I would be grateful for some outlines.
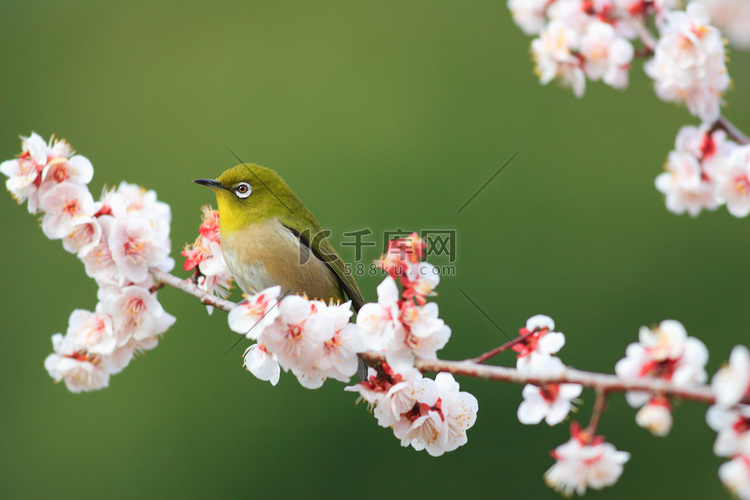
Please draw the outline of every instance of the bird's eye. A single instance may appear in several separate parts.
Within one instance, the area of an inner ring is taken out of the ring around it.
[[[248,197],[251,193],[251,187],[248,183],[244,182],[241,182],[236,186],[235,191],[236,196],[243,199]]]

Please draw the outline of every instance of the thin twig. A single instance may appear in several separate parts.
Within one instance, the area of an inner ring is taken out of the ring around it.
[[[711,131],[718,130],[724,130],[729,138],[741,145],[746,145],[750,144],[750,138],[741,131],[735,126],[724,116],[720,116],[712,126]]]
[[[592,437],[596,435],[596,431],[602,414],[604,410],[605,406],[607,391],[602,388],[596,388],[596,398],[592,412],[592,415],[589,424],[586,429],[587,434]]]
[[[480,364],[493,357],[511,348],[515,345],[521,342],[530,336],[537,332],[535,331],[530,331],[520,336],[515,339],[505,343],[491,350],[484,353],[476,358],[469,360],[473,362]]]

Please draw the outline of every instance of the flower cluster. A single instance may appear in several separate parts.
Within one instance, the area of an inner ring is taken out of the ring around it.
[[[363,342],[367,350],[385,353],[388,364],[399,373],[413,366],[415,356],[426,359],[436,359],[436,352],[444,347],[451,335],[451,329],[439,318],[438,305],[433,302],[427,303],[425,297],[434,296],[434,289],[440,281],[436,267],[422,261],[427,244],[414,233],[407,237],[391,241],[385,254],[378,263],[389,274],[377,288],[378,302],[365,304],[357,314],[357,324],[363,333]],[[400,294],[397,283],[401,284],[402,289]]]
[[[559,376],[565,372],[565,366],[559,358],[554,356],[565,344],[564,334],[554,331],[555,325],[553,319],[544,315],[537,315],[528,319],[525,328],[519,329],[519,340],[513,343],[511,348],[518,353],[516,364],[519,372],[530,375],[545,377]],[[520,422],[527,425],[540,423],[543,419],[549,425],[556,425],[564,420],[572,408],[572,402],[582,393],[582,386],[575,384],[547,383],[539,386],[527,383],[522,393],[524,399],[518,408],[517,415]]]
[[[435,359],[437,350],[445,346],[451,331],[438,316],[437,304],[425,302],[439,281],[433,267],[422,261],[427,246],[415,233],[407,238],[393,240],[379,263],[389,275],[378,287],[379,302],[366,304],[359,311],[356,324],[350,322],[350,302],[333,305],[295,295],[281,296],[280,286],[271,287],[245,299],[229,313],[228,321],[231,329],[257,342],[246,349],[244,366],[259,379],[278,383],[281,368],[294,374],[302,386],[313,389],[322,386],[327,377],[347,382],[358,370],[358,353],[368,350],[385,353],[387,362],[368,368],[367,380],[345,389],[357,392],[374,408],[379,425],[392,428],[402,444],[438,456],[467,443],[466,430],[474,424],[478,407],[476,399],[468,393],[459,391],[459,385],[449,373],[439,373],[435,380],[424,378],[414,367],[415,357]],[[199,254],[187,251],[188,259]]]
[[[292,371],[302,386],[312,389],[321,387],[328,377],[347,383],[357,370],[358,364],[357,353],[364,351],[360,333],[356,325],[349,322],[352,313],[350,309],[351,303],[329,304],[295,295],[288,295],[280,299],[280,286],[275,286],[248,297],[228,314],[229,328],[257,342],[245,352],[245,367],[261,380],[269,380],[274,384],[278,382],[279,366],[286,371]]]
[[[724,42],[718,29],[710,25],[709,15],[701,4],[691,3],[685,12],[677,10],[670,12],[659,28],[660,38],[654,50],[656,55],[644,65],[644,70],[654,81],[655,92],[660,99],[669,102],[684,103],[691,114],[699,117],[704,121],[712,121],[719,118],[721,99],[730,82],[726,67]]]
[[[544,86],[555,78],[572,89],[575,95],[580,98],[585,91],[586,79],[594,81],[601,80],[614,88],[622,89],[627,86],[632,61],[636,53],[632,42],[639,37],[644,43],[643,55],[654,55],[644,66],[645,72],[654,80],[655,92],[660,99],[670,102],[684,103],[690,112],[706,121],[718,119],[723,94],[730,84],[725,62],[725,49],[719,30],[709,24],[709,16],[701,4],[689,4],[687,11],[675,10],[680,3],[673,0],[649,1],[627,0],[508,0],[508,6],[516,23],[525,33],[536,37],[531,44],[532,55],[536,65],[535,70]],[[660,37],[654,42],[648,28],[652,15]]]
[[[670,152],[665,167],[666,171],[657,176],[655,183],[658,190],[665,195],[667,209],[676,214],[687,213],[694,217],[704,210],[714,210],[725,203],[729,213],[737,217],[744,217],[750,214],[750,146],[741,146],[728,139],[724,131],[715,129],[709,123],[703,123],[700,127],[686,126],[679,131],[675,143],[675,150]]]
[[[717,438],[712,449],[716,455],[722,457],[730,457],[730,461],[726,462],[719,467],[719,477],[726,487],[740,499],[750,499],[750,405],[740,404],[750,393],[750,352],[745,346],[735,346],[730,355],[728,365],[719,370],[712,379],[712,389],[716,397],[716,405],[709,408],[705,419],[710,428],[717,432]]]
[[[99,389],[108,386],[110,376],[125,368],[136,352],[151,349],[156,346],[158,339],[174,322],[175,318],[164,311],[151,289],[154,284],[149,269],[171,270],[175,263],[169,256],[171,245],[169,238],[171,215],[169,206],[157,201],[155,193],[124,182],[117,189],[104,190],[99,201],[95,202],[87,187],[93,176],[93,167],[89,160],[73,151],[65,140],[51,140],[47,143],[33,132],[29,137],[22,137],[22,153],[15,159],[0,163],[0,171],[7,176],[6,187],[19,202],[27,201],[29,213],[42,212],[42,230],[49,239],[62,239],[64,249],[76,255],[84,264],[86,273],[97,281],[99,302],[94,311],[76,310],[71,314],[66,335],[56,334],[52,337],[54,352],[44,361],[48,372],[57,381],[64,380],[70,391],[77,392]]]
[[[584,93],[587,79],[594,81],[600,80],[614,88],[622,89],[627,86],[630,67],[635,52],[631,41],[636,35],[629,22],[637,22],[633,16],[654,8],[651,3],[641,2],[634,6],[635,12],[623,15],[631,2],[620,0],[600,0],[596,1],[572,0],[508,0],[508,6],[517,25],[528,35],[536,36],[531,45],[532,56],[535,62],[535,70],[543,86],[555,79],[572,88],[575,95],[580,98]]]
[[[587,488],[600,489],[612,485],[617,482],[623,471],[623,466],[630,458],[630,453],[619,451],[611,444],[604,442],[603,436],[593,436],[590,432],[580,429],[578,422],[571,422],[571,440],[559,446],[551,453],[556,462],[543,476],[547,485],[566,496],[571,496],[574,492],[580,496],[584,494]]]
[[[422,377],[421,373],[413,368],[409,368],[398,374],[386,363],[381,363],[377,370],[369,367],[367,380],[345,389],[357,392],[369,405],[374,406],[374,414],[381,427],[392,427],[394,435],[399,439],[404,447],[411,445],[415,450],[426,450],[431,456],[439,456],[467,443],[466,431],[474,425],[478,408],[477,400],[473,395],[459,390],[460,386],[449,373],[439,373],[434,380]]]
[[[693,337],[688,337],[685,329],[682,324],[674,320],[664,320],[656,327],[651,328],[644,326],[639,330],[639,342],[630,344],[626,350],[626,357],[618,361],[615,367],[616,374],[622,379],[631,380],[642,378],[656,378],[669,381],[676,386],[686,387],[703,383],[708,379],[705,367],[708,357],[706,346],[699,340]],[[636,417],[636,423],[656,435],[665,436],[672,427],[671,406],[668,400],[662,395],[639,391],[628,391],[625,398],[632,407],[640,409]]]
[[[194,243],[185,247],[181,254],[186,258],[184,265],[185,272],[195,269],[194,277],[199,288],[207,292],[212,293],[222,298],[226,298],[229,294],[232,287],[233,277],[224,259],[221,247],[219,224],[219,210],[214,210],[209,206],[203,206],[202,222],[199,229],[199,235]],[[213,310],[213,306],[207,305],[209,315]]]

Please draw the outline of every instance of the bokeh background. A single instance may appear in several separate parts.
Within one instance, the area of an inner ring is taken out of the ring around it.
[[[611,373],[640,326],[675,317],[709,346],[709,373],[714,373],[735,343],[748,343],[750,265],[748,220],[736,220],[723,209],[694,218],[669,214],[653,184],[680,126],[697,122],[683,109],[657,100],[638,62],[626,93],[591,83],[580,101],[567,89],[540,86],[532,71],[527,38],[513,24],[503,1],[375,1],[184,2],[7,1],[0,3],[0,158],[10,159],[20,151],[19,134],[63,137],[95,164],[92,192],[126,179],[154,190],[173,210],[172,240],[177,274],[184,277],[180,247],[196,238],[201,205],[214,201],[210,192],[189,182],[194,178],[215,176],[236,163],[225,145],[244,160],[277,169],[340,244],[343,232],[369,228],[376,236],[393,229],[456,229],[458,248],[455,276],[442,279],[437,300],[454,337],[440,355],[448,360],[468,358],[507,340],[458,290],[466,292],[510,335],[535,313],[550,314],[568,338],[560,357],[574,367]],[[43,367],[53,333],[65,331],[73,308],[94,309],[97,289],[75,257],[44,237],[35,218],[6,195],[0,197],[0,254],[3,260],[0,311],[0,498],[229,498],[234,497],[377,498],[449,497],[558,498],[543,482],[542,474],[553,463],[548,451],[568,439],[568,425],[524,427],[516,419],[521,387],[460,378],[459,382],[479,399],[479,417],[466,446],[437,459],[404,447],[335,381],[314,392],[302,388],[287,374],[275,388],[254,378],[240,366],[244,343],[222,357],[236,341],[221,310],[210,316],[194,299],[169,288],[159,293],[162,305],[179,319],[155,349],[135,361],[104,390],[75,396],[52,381]],[[676,405],[673,433],[661,440],[634,425],[634,411],[614,394],[599,431],[633,456],[616,487],[587,494],[596,498],[724,498],[715,470],[722,460],[711,454],[714,435],[704,424],[705,406],[687,402]],[[750,57],[734,51],[729,68],[735,82],[725,114],[745,131],[750,130]],[[522,146],[523,152],[459,214],[458,209]],[[379,278],[358,278],[366,299],[373,300]],[[587,423],[594,397],[586,391],[578,418]],[[367,247],[365,261],[376,258],[380,250]],[[345,261],[354,260],[353,248],[341,249]],[[497,361],[512,366],[509,353]]]

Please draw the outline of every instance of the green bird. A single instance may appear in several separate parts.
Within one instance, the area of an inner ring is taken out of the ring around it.
[[[218,204],[222,252],[228,267],[244,293],[251,294],[279,284],[283,293],[306,294],[309,298],[336,302],[350,299],[356,312],[365,303],[353,277],[329,242],[325,233],[316,219],[278,174],[272,170],[255,164],[240,164],[226,171],[217,179],[198,179],[193,182],[209,187],[215,192]]]

